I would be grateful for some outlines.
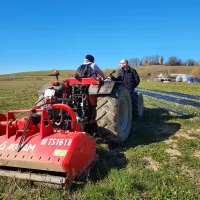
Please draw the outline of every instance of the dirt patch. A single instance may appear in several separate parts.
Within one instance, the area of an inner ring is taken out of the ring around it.
[[[174,157],[175,156],[181,156],[182,155],[181,152],[176,149],[175,149],[170,148],[166,150],[166,154],[167,152],[170,156]]]
[[[158,162],[154,160],[150,157],[144,157],[143,159],[148,162],[148,166],[147,164],[146,168],[154,171],[159,171],[157,170],[161,167],[160,166],[159,162]]]
[[[193,136],[189,136],[188,134],[184,133],[178,133],[177,132],[176,137],[180,137],[178,138],[182,137],[186,139],[193,140],[199,139]]]
[[[195,151],[193,154],[194,157],[200,158],[200,151]]]
[[[188,135],[189,134],[193,134],[194,133],[194,129],[189,129],[191,130],[187,130]]]
[[[191,169],[188,167],[184,165],[181,167],[182,172],[185,174],[191,176],[189,177],[194,177],[195,172],[193,171],[195,170]]]
[[[177,141],[172,139],[168,139],[170,140],[166,140],[165,143],[171,147],[169,148],[176,149],[178,148]]]
[[[170,163],[174,163],[177,162],[177,156],[171,156],[170,159]]]
[[[168,145],[170,145],[174,143],[177,143],[177,140],[169,139],[170,140],[166,140],[165,143]]]
[[[179,146],[175,143],[173,143],[169,146],[173,149],[177,149],[178,147]]]
[[[199,133],[200,133],[200,129],[196,129],[196,132]]]
[[[191,121],[199,121],[199,117],[194,117],[192,118],[188,119]]]
[[[195,181],[195,186],[199,191],[200,189],[200,170],[198,169],[193,169],[183,165],[181,168],[182,169],[182,173],[187,175],[194,179]]]

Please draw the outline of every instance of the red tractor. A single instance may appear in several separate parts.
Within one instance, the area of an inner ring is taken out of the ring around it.
[[[121,82],[116,82],[108,80],[102,81],[98,81],[93,78],[68,78],[63,81],[58,81],[59,71],[55,73],[57,80],[51,84],[45,84],[39,92],[39,98],[32,110],[12,110],[8,111],[7,116],[0,114],[0,175],[21,178],[50,183],[59,184],[69,188],[75,178],[84,177],[93,166],[98,158],[94,139],[90,136],[89,132],[96,132],[110,142],[118,143],[123,142],[128,138],[132,124],[132,107],[136,110],[135,114],[141,116],[143,112],[143,100],[141,94],[135,93],[137,97],[136,104],[132,106],[132,101],[128,91]],[[96,120],[93,124],[89,123],[91,115],[91,107],[89,98],[92,94],[98,96],[96,111]],[[15,114],[28,112],[30,114],[24,118],[16,119]],[[47,175],[39,175],[37,171],[47,173]],[[36,170],[36,173],[29,173],[29,169]],[[22,173],[15,170],[21,169]]]

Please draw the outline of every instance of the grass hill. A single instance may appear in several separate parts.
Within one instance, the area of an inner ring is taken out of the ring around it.
[[[153,65],[149,66],[143,66],[135,67],[139,74],[142,78],[146,77],[146,75],[150,73],[153,77],[161,73],[167,74],[174,73],[190,74],[192,70],[195,67],[191,66],[170,66],[156,65]],[[34,77],[44,77],[52,73],[52,70],[48,70],[46,71],[41,71],[23,72],[17,73],[4,75],[0,75],[0,79],[2,79],[4,77],[29,77],[27,76]],[[62,78],[66,78],[74,74],[75,72],[75,70],[60,70],[60,77]],[[108,74],[114,70],[116,70],[115,76],[116,75],[119,68],[114,68],[116,69],[107,69],[103,70],[107,76]]]
[[[0,177],[0,200],[24,200],[41,199],[54,200],[81,199],[101,200],[116,199],[120,200],[133,199],[152,199],[156,200],[165,199],[178,199],[182,200],[193,199],[199,199],[200,193],[200,138],[199,117],[189,116],[188,117],[177,115],[162,108],[169,107],[175,109],[193,109],[189,106],[185,106],[145,96],[144,98],[145,106],[144,117],[133,121],[134,125],[134,134],[131,135],[126,143],[113,149],[101,142],[97,142],[97,152],[99,155],[99,160],[87,179],[81,182],[75,182],[72,187],[71,191],[59,190],[55,188],[50,188],[44,185],[22,180]],[[32,108],[37,98],[37,92],[45,82],[54,80],[55,78],[46,75],[53,73],[50,71],[42,71],[40,72],[26,72],[0,76],[0,113],[6,114],[7,110],[12,109],[21,109]],[[200,84],[170,83],[155,83],[142,80],[140,86],[151,89],[158,89],[195,94],[199,94]],[[192,67],[176,67],[172,69],[164,66],[154,66],[142,67],[137,68],[140,75],[144,78],[147,73],[159,73],[168,70],[173,70],[169,73],[189,73]],[[75,71],[60,71],[62,80]],[[105,70],[106,74],[113,70]]]

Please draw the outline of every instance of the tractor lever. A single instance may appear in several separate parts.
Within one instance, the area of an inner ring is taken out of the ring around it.
[[[113,74],[117,71],[113,70],[110,74],[111,77],[112,75]]]
[[[55,70],[54,69],[53,74],[49,74],[48,76],[56,76],[56,80],[58,81],[58,76],[60,75],[59,70]]]

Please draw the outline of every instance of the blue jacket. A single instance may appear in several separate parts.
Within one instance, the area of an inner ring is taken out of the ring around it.
[[[139,85],[140,81],[139,75],[138,74],[136,70],[135,69],[128,66],[127,71],[123,70],[125,69],[120,69],[118,72],[118,76],[117,78],[113,77],[112,76],[112,80],[117,81],[122,81],[127,89],[132,90],[133,90]]]

